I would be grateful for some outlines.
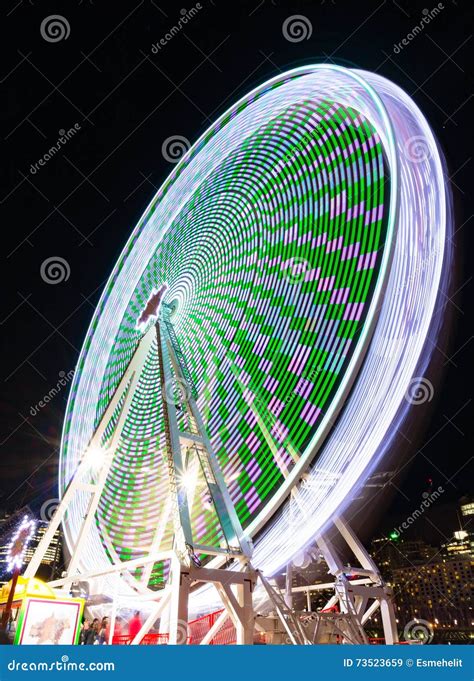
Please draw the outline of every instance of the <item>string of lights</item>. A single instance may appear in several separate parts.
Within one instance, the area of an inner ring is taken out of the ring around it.
[[[36,521],[25,515],[21,522],[13,534],[9,545],[8,546],[6,559],[8,571],[20,570],[23,564],[25,556],[29,543],[34,535],[36,527]]]

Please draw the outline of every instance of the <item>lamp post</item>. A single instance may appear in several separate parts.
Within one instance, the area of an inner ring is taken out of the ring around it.
[[[12,608],[12,604],[15,591],[18,579],[20,572],[20,568],[15,568],[12,575],[10,591],[8,597],[4,612],[2,617],[1,628],[6,631],[8,624],[10,615]]]

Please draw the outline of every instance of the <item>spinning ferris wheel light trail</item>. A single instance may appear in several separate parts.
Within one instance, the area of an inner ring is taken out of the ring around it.
[[[177,549],[180,565],[193,570],[221,570],[233,558],[270,577],[315,539],[326,546],[333,573],[339,577],[337,598],[350,614],[352,606],[342,570],[324,536],[327,524],[340,517],[338,528],[376,584],[378,604],[389,621],[389,604],[374,567],[341,516],[379,462],[406,407],[404,397],[417,371],[421,375],[430,359],[426,341],[433,327],[438,289],[449,270],[450,200],[443,173],[443,161],[427,121],[411,99],[394,84],[375,74],[324,64],[298,68],[276,77],[247,94],[213,124],[175,167],[146,210],[130,238],[100,300],[81,353],[68,404],[61,449],[60,492],[63,500],[55,522],[61,521],[71,556],[68,575],[101,575],[101,588],[128,597],[156,598],[172,581],[169,555]],[[106,452],[99,474],[92,480],[85,453],[95,446]],[[206,585],[188,598],[197,609],[210,598]],[[366,615],[353,613],[360,624]]]

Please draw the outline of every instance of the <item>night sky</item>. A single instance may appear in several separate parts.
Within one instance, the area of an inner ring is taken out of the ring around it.
[[[3,230],[2,268],[5,276],[1,315],[2,330],[0,508],[15,509],[26,502],[36,508],[56,496],[58,448],[68,390],[67,386],[43,409],[37,403],[74,367],[90,320],[108,275],[140,215],[173,167],[162,155],[162,143],[176,134],[194,142],[226,108],[255,86],[288,68],[313,62],[329,62],[376,71],[406,89],[427,116],[446,155],[456,211],[455,266],[450,289],[439,294],[448,314],[444,332],[435,349],[434,397],[428,409],[420,409],[405,425],[411,444],[401,437],[389,469],[413,457],[394,481],[377,518],[380,529],[419,503],[423,491],[442,484],[446,490],[444,505],[472,491],[472,386],[469,376],[473,348],[470,321],[474,291],[472,279],[472,210],[469,206],[474,164],[468,142],[472,125],[472,35],[472,8],[451,0],[420,34],[397,54],[393,48],[419,23],[430,3],[396,1],[360,3],[325,0],[309,2],[259,1],[234,3],[202,0],[201,8],[183,30],[155,54],[151,47],[193,6],[166,2],[49,2],[9,0],[2,5],[6,57],[2,60],[4,165],[2,188]],[[287,16],[303,14],[313,26],[310,39],[292,43],[283,37],[282,26]],[[56,13],[66,18],[68,38],[51,43],[41,35],[42,20]],[[67,280],[49,285],[40,274],[46,260],[55,256],[66,261]],[[35,166],[64,130],[75,129],[69,140],[44,166]]]

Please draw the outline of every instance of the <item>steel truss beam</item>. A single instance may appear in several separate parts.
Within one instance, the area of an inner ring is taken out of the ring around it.
[[[194,543],[191,531],[186,491],[180,484],[186,471],[185,454],[197,457],[202,472],[212,499],[229,555],[241,555],[246,562],[251,555],[252,547],[244,533],[228,491],[217,459],[208,436],[200,413],[195,400],[195,388],[190,382],[190,373],[179,345],[170,320],[170,308],[166,305],[162,305],[160,317],[156,326],[164,413],[168,449],[171,454],[168,458],[177,550],[182,554],[182,562],[190,564],[189,547],[193,547]],[[173,383],[179,394],[177,398],[188,422],[186,429],[179,429],[176,406],[170,396],[173,391]],[[207,552],[200,549],[201,554]]]
[[[340,516],[334,520],[333,526],[359,563],[359,567],[344,565],[330,535],[330,528],[316,538],[316,542],[328,566],[330,573],[336,578],[333,584],[334,594],[325,606],[323,610],[339,605],[340,612],[346,615],[350,633],[346,637],[350,643],[369,643],[364,626],[373,614],[380,608],[385,641],[388,644],[398,643],[398,634],[393,603],[393,592],[384,581],[375,563],[362,544],[355,533],[343,517]],[[348,576],[361,578],[352,581]]]

